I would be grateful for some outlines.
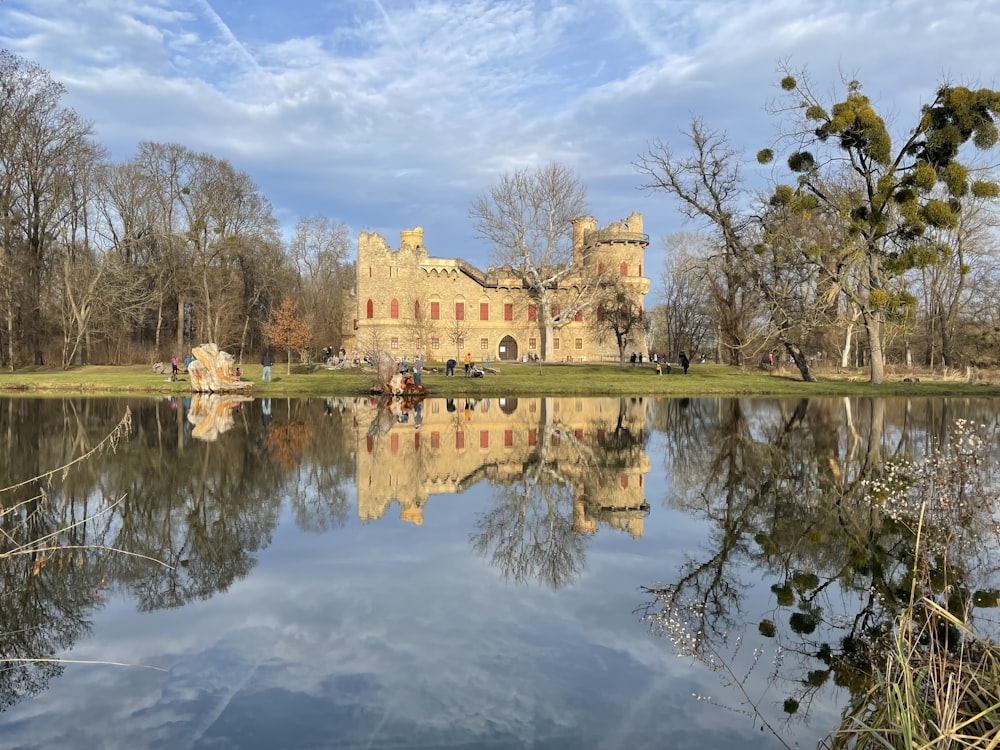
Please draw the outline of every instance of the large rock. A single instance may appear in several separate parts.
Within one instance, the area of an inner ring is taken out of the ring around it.
[[[220,350],[216,344],[210,343],[193,348],[192,353],[195,359],[188,367],[192,391],[199,393],[245,392],[252,388],[253,383],[237,379],[235,372],[235,362],[232,356],[226,352]]]

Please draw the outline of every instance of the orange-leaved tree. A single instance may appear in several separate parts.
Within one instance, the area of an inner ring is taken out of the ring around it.
[[[312,342],[312,325],[299,311],[298,306],[292,299],[285,299],[277,309],[273,312],[271,321],[264,326],[264,334],[271,342],[275,346],[286,351],[287,355],[286,374],[290,374],[290,365],[292,352],[308,350]]]

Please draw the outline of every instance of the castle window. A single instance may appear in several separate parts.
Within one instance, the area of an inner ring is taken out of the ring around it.
[[[537,342],[536,338],[529,338],[529,343],[528,341],[529,349],[533,350],[537,348]]]
[[[431,305],[431,320],[440,320],[440,303],[432,300]]]
[[[435,431],[431,433],[431,445],[432,449],[439,449],[440,445],[440,433]]]
[[[421,312],[419,300],[415,300],[414,305],[414,318],[418,321],[420,318],[420,312]]]
[[[370,319],[374,318],[374,304],[372,300],[368,298],[366,305],[366,311],[367,319]]]
[[[603,263],[599,263],[598,266],[598,274],[599,274],[603,273],[604,269],[604,265]]]
[[[440,339],[437,337],[432,337],[431,340],[431,346],[432,350],[436,350],[440,348]]]
[[[513,321],[513,303],[504,303],[504,321]]]
[[[638,275],[641,276],[643,275],[642,266],[641,262],[638,267]]]
[[[461,321],[465,319],[465,307],[464,302],[456,302],[455,307],[455,319]]]
[[[583,317],[582,310],[578,310],[576,313],[574,318],[575,322],[581,322],[583,321]]]
[[[513,447],[514,438],[513,437],[513,430],[504,430],[504,447],[509,448]]]
[[[528,305],[527,311],[528,321],[533,322],[537,321],[537,305],[532,303]]]
[[[398,337],[392,337],[390,342],[390,346],[392,350],[398,349]]]
[[[560,310],[558,306],[554,305],[551,308],[551,316],[553,320],[557,319],[559,316]]]
[[[489,302],[480,302],[480,321],[489,321]]]
[[[574,345],[576,350],[582,350],[583,348],[583,339],[581,338],[576,338],[575,341]]]
[[[480,449],[489,449],[489,430],[480,430]]]
[[[597,307],[597,318],[599,321],[603,320],[606,312],[603,303]]]
[[[465,436],[463,431],[459,430],[456,432],[455,445],[456,449],[460,450],[464,449],[465,445]]]
[[[397,299],[393,298],[390,303],[390,317],[394,319],[399,319],[399,303]]]
[[[489,343],[487,338],[481,338],[480,341],[480,349],[483,350],[487,350],[489,347]]]
[[[627,276],[628,274],[628,265],[626,262],[622,262],[620,268],[620,275],[623,276]]]
[[[557,336],[553,341],[553,349],[557,350],[560,349],[560,340]]]

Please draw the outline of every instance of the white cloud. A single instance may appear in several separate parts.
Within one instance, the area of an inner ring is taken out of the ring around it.
[[[653,138],[672,139],[697,114],[752,152],[770,139],[775,124],[763,107],[774,94],[778,61],[808,66],[822,88],[834,88],[841,73],[861,79],[867,92],[904,122],[944,79],[995,87],[998,76],[991,49],[1000,31],[1000,8],[988,0],[954,0],[945,10],[922,0],[604,0],[578,2],[341,0],[280,10],[261,0],[126,0],[6,0],[0,4],[0,44],[43,65],[69,86],[68,102],[89,120],[116,158],[126,158],[141,140],[175,141],[228,159],[255,178],[285,223],[317,212],[395,236],[400,229],[423,223],[431,252],[486,263],[486,249],[471,242],[467,205],[505,169],[560,160],[575,168],[589,185],[593,212],[603,223],[642,209],[654,239],[678,228],[680,221],[668,199],[641,196],[631,163]]]

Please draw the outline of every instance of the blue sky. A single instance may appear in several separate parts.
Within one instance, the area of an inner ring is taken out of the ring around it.
[[[697,115],[752,154],[772,142],[777,123],[764,106],[776,97],[779,61],[809,68],[819,91],[834,92],[842,75],[862,81],[865,91],[902,129],[942,81],[1000,88],[996,40],[1000,38],[1000,2],[993,0],[591,0],[161,0],[0,0],[0,46],[42,65],[68,88],[66,103],[94,124],[96,137],[118,160],[128,159],[142,140],[174,142],[227,159],[257,182],[287,232],[301,216],[321,214],[341,221],[355,231],[379,231],[396,247],[400,230],[422,224],[430,254],[489,264],[490,249],[475,238],[468,214],[469,204],[507,170],[558,161],[574,169],[587,186],[591,211],[602,225],[641,210],[652,241],[645,268],[654,281],[663,271],[662,236],[686,227],[668,197],[641,192],[633,163],[655,138],[683,146],[679,133]]]

